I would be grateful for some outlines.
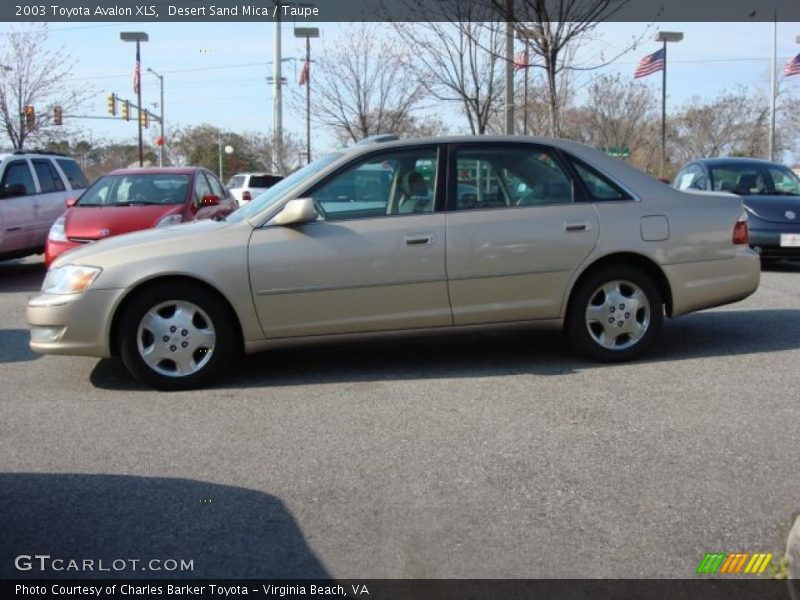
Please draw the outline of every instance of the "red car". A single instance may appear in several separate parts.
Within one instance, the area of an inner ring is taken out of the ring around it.
[[[144,229],[169,226],[192,220],[224,217],[238,207],[236,200],[211,172],[201,167],[175,168],[122,169],[113,171],[97,180],[79,198],[66,200],[67,210],[53,225],[49,232],[45,253],[45,261],[48,266],[62,253],[76,247],[112,236]]]

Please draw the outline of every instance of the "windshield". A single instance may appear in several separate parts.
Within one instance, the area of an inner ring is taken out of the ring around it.
[[[172,205],[183,204],[186,200],[189,187],[189,175],[183,174],[138,174],[108,175],[103,177],[93,184],[79,199],[75,206],[120,206],[143,205]]]
[[[239,222],[247,219],[261,212],[312,177],[342,156],[341,154],[328,154],[300,169],[257,196],[251,201],[232,213],[228,216],[228,221]]]
[[[746,164],[729,164],[710,168],[713,190],[730,192],[740,195],[775,195],[800,196],[800,179],[789,169],[781,165]]]

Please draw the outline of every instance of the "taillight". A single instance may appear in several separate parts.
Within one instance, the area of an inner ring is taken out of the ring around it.
[[[242,200],[245,201],[250,201],[252,198],[250,191],[246,191],[248,190],[242,192]]]
[[[747,215],[743,212],[734,227],[732,240],[735,245],[745,245],[749,243],[749,233],[747,221]]]

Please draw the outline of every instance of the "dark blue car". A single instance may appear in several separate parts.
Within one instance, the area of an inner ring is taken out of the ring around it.
[[[682,190],[701,190],[733,193],[740,196],[747,211],[751,245],[765,260],[789,258],[800,259],[800,180],[796,174],[782,164],[750,158],[713,158],[697,160],[681,168],[673,183],[673,187]]]

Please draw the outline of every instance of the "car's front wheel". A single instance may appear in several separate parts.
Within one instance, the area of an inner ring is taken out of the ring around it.
[[[202,286],[182,283],[155,284],[136,295],[126,308],[120,320],[120,354],[127,369],[139,380],[158,389],[172,390],[193,388],[204,384],[220,373],[230,362],[235,350],[235,327],[228,309],[214,293]]]
[[[663,299],[658,287],[646,273],[639,269],[619,265],[600,269],[583,280],[574,291],[565,323],[568,336],[573,346],[578,352],[596,360],[607,362],[620,362],[638,357],[653,345],[663,321]]]

